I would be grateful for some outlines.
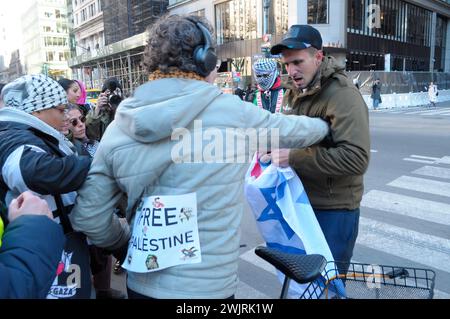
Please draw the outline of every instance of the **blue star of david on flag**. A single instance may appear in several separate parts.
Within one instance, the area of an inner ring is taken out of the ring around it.
[[[276,202],[276,198],[273,195],[277,193],[277,186],[272,188],[264,188],[260,189],[268,205],[262,212],[260,216],[257,220],[258,221],[278,220],[280,223],[288,239],[290,239],[294,236],[295,232],[291,228],[284,219],[281,211]]]

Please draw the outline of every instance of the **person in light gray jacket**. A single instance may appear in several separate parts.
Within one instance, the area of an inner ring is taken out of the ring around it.
[[[223,94],[213,83],[217,70],[216,44],[211,34],[212,28],[209,22],[201,16],[173,16],[161,18],[152,26],[145,55],[145,65],[150,75],[148,82],[137,89],[133,96],[123,101],[118,108],[115,119],[107,129],[96,153],[87,180],[80,191],[71,217],[74,228],[85,233],[95,245],[107,248],[123,261],[123,266],[128,269],[128,298],[228,298],[234,296],[238,283],[239,229],[244,207],[242,200],[244,177],[253,153],[271,144],[263,145],[265,140],[276,141],[275,136],[279,134],[279,144],[275,147],[304,148],[319,142],[330,132],[327,123],[316,118],[275,114],[257,108],[233,95]],[[122,224],[113,212],[122,192],[128,195],[127,224]],[[168,195],[182,202],[186,194],[195,200],[195,205],[180,206],[181,210],[170,212]],[[195,219],[193,230],[172,237],[174,227],[184,227]],[[163,254],[170,248],[175,248],[181,257]],[[236,146],[235,141],[245,142],[244,147]],[[157,238],[165,233],[167,238]],[[259,139],[255,144],[252,136]]]

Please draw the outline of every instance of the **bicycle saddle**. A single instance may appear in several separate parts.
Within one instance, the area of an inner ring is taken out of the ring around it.
[[[327,261],[322,255],[315,254],[307,255],[300,255],[288,253],[285,253],[275,249],[261,246],[255,247],[255,254],[268,262],[274,266],[286,276],[301,284],[312,282],[320,276],[326,265]]]

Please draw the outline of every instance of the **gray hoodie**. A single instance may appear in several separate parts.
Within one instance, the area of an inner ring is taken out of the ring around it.
[[[240,154],[250,158],[257,149],[245,132],[248,128],[279,128],[280,148],[305,147],[318,142],[328,133],[328,125],[322,120],[299,116],[275,115],[242,101],[236,96],[224,94],[217,88],[205,82],[185,79],[163,79],[147,83],[138,88],[133,97],[122,102],[117,111],[115,120],[108,128],[99,146],[86,182],[80,191],[77,203],[71,215],[74,228],[86,233],[93,243],[99,246],[114,249],[126,244],[130,237],[128,225],[122,225],[113,212],[122,191],[128,194],[127,219],[132,226],[137,205],[142,197],[160,195],[178,195],[196,193],[199,234],[202,254],[202,263],[170,267],[156,272],[143,274],[128,272],[128,287],[138,293],[155,298],[226,298],[235,294],[238,282],[237,275],[240,235],[239,231],[244,205],[242,199],[244,178],[249,162],[230,163],[235,156],[228,151],[227,130],[239,128],[237,139],[248,143],[247,147],[236,147]],[[226,157],[219,161],[217,156],[225,148]],[[223,143],[211,148],[211,143],[222,139]],[[255,133],[260,137],[266,135],[263,129]],[[196,159],[203,162],[194,163]]]

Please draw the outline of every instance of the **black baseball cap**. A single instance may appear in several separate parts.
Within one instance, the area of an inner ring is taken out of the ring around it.
[[[270,51],[272,55],[277,55],[281,53],[284,49],[295,49],[300,50],[312,47],[322,51],[322,39],[321,35],[319,31],[313,27],[308,25],[294,25],[289,28],[287,33],[283,36],[283,40],[278,44],[272,47]]]

